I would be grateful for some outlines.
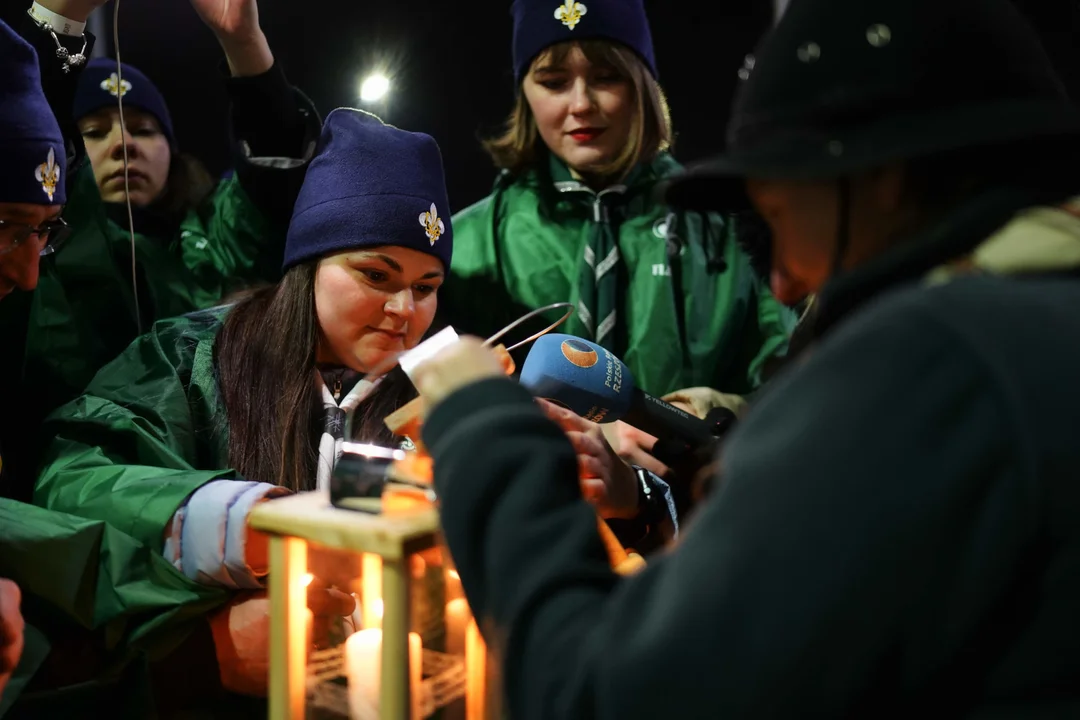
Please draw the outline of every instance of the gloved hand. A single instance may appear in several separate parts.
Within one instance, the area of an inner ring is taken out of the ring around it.
[[[704,419],[709,411],[717,407],[723,407],[734,413],[737,418],[742,418],[750,407],[745,399],[738,395],[722,393],[711,388],[705,387],[695,387],[676,391],[664,396],[663,400],[684,410],[697,417]]]

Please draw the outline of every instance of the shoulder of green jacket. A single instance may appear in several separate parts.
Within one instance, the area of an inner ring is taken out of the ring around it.
[[[657,182],[682,171],[682,165],[666,152],[661,152],[652,161],[637,168],[638,172],[632,172],[633,179],[628,190],[635,191],[651,188]],[[549,186],[552,181],[549,173],[542,163],[538,163],[529,169],[515,176],[506,170],[501,170],[495,181],[492,196],[513,187],[530,190]],[[564,165],[560,159],[555,161]]]
[[[223,326],[225,318],[234,305],[221,305],[158,321],[154,325],[150,334],[154,336],[158,342],[178,342],[182,341],[197,342],[214,338],[220,331]]]

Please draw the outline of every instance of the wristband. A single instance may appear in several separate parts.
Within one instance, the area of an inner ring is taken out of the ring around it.
[[[35,1],[29,11],[30,15],[41,25],[48,25],[59,34],[76,37],[84,35],[86,23],[73,21],[46,8]]]
[[[81,33],[82,43],[81,50],[73,54],[60,42],[57,31],[52,24],[41,19],[38,14],[45,12],[58,19],[62,23],[70,25],[71,21],[42,7],[36,3],[26,12],[33,22],[44,32],[48,33],[52,38],[56,46],[56,55],[63,63],[61,70],[66,74],[74,68],[80,67],[86,63],[86,53],[88,42],[85,33]],[[75,23],[84,29],[86,23]]]

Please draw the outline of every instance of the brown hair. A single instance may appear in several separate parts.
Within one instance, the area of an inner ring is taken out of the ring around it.
[[[169,213],[182,215],[194,210],[214,191],[215,183],[208,171],[201,161],[189,154],[173,151],[168,174],[164,190],[156,202]]]
[[[277,285],[258,290],[235,306],[227,317],[215,345],[215,361],[229,429],[228,451],[230,465],[244,478],[272,483],[297,491],[314,489],[319,441],[323,425],[322,399],[315,384],[316,356],[319,333],[314,294],[317,259],[291,268]],[[386,445],[393,442],[393,436],[385,426],[382,419],[416,395],[415,390],[400,368],[388,373],[357,411],[353,438]]]
[[[617,43],[600,39],[561,42],[546,49],[530,65],[529,72],[540,63],[563,64],[574,47],[580,48],[590,63],[611,68],[621,77],[630,81],[633,88],[633,100],[636,104],[629,142],[615,159],[594,173],[601,177],[622,178],[641,161],[649,162],[673,143],[669,108],[663,91],[640,58],[631,50]],[[497,167],[518,176],[537,162],[540,140],[534,117],[523,92],[519,89],[514,107],[506,121],[502,134],[483,141],[483,145]]]

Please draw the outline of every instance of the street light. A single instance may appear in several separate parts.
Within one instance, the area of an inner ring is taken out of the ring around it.
[[[363,103],[376,103],[382,101],[389,92],[390,84],[390,80],[384,75],[380,73],[373,73],[364,79],[360,88],[360,98]]]

